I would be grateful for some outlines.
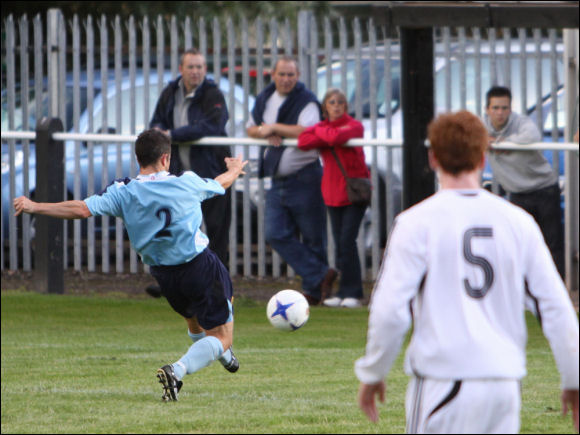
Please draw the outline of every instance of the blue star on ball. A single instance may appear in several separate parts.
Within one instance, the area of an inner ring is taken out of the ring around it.
[[[294,302],[287,304],[283,304],[278,300],[276,300],[277,306],[276,311],[272,314],[272,318],[276,316],[277,315],[281,315],[284,319],[288,321],[287,313],[286,312],[294,303]]]

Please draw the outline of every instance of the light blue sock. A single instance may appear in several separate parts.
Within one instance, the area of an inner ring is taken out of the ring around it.
[[[193,343],[194,343],[205,337],[206,337],[205,331],[200,332],[202,333],[195,334],[189,331],[189,328],[188,330],[188,334],[191,339],[192,339]]]
[[[220,340],[212,336],[206,336],[206,337],[194,343],[180,360],[173,364],[174,373],[180,381],[185,375],[194,373],[210,364],[215,360],[219,358],[224,351]]]
[[[231,363],[232,358],[232,354],[231,349],[227,349],[218,359],[222,365],[226,366]],[[195,334],[189,331],[189,328],[188,330],[188,334],[194,343],[207,336],[203,330],[201,333]]]

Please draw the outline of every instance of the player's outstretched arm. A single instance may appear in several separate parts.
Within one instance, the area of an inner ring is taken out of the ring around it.
[[[375,396],[378,395],[380,403],[384,403],[385,399],[385,387],[384,380],[376,384],[370,384],[360,383],[358,398],[359,406],[369,419],[371,421],[377,423],[379,415],[376,405]]]
[[[14,199],[13,203],[15,211],[15,217],[23,213],[38,214],[50,216],[63,219],[75,219],[88,218],[92,215],[84,201],[75,200],[56,203],[39,203],[31,200],[24,196],[22,196]]]
[[[226,189],[241,175],[245,175],[244,168],[249,161],[242,161],[240,156],[234,158],[230,157],[225,158],[226,165],[228,170],[221,174],[214,179],[221,184],[224,189]]]
[[[579,390],[563,390],[561,395],[562,409],[563,416],[567,415],[569,409],[571,411],[573,420],[575,427],[576,432],[580,431],[579,430]]]

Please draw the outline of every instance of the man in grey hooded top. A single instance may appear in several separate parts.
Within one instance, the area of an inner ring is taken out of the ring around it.
[[[534,150],[526,151],[493,150],[493,143],[505,141],[521,144],[528,144],[542,141],[542,136],[531,118],[511,112],[511,93],[508,88],[495,86],[486,93],[486,112],[484,122],[490,136],[489,161],[495,178],[507,193],[510,201],[523,208],[533,216],[538,223],[560,274],[564,276],[564,249],[562,218],[562,212],[560,204],[560,189],[557,175],[541,151]]]

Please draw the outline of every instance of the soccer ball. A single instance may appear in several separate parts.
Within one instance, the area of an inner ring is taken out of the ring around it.
[[[305,297],[297,291],[288,289],[282,290],[275,294],[269,301],[267,307],[267,315],[268,319],[273,326],[281,330],[292,331],[296,330],[303,326],[307,322],[310,313],[309,309],[309,305]]]

